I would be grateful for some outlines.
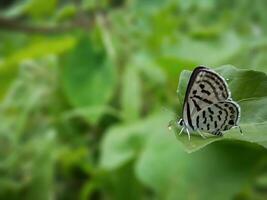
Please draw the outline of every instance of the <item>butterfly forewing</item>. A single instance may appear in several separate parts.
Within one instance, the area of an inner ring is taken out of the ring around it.
[[[230,129],[233,127],[238,125],[240,116],[240,108],[238,104],[232,101],[228,100],[226,101],[218,102],[206,107],[197,113],[192,120],[192,123],[194,127],[198,130],[210,133],[216,135],[222,135],[222,131],[225,131]]]
[[[193,123],[192,120],[196,114],[205,108],[209,106],[218,102],[224,101],[230,98],[230,92],[224,79],[219,75],[215,72],[205,67],[197,67],[193,72],[190,78],[185,97],[183,111],[183,118],[186,126],[192,130],[196,130],[196,124]]]

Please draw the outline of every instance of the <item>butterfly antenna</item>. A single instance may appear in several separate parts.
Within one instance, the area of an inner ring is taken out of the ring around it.
[[[190,134],[188,129],[186,127],[186,131],[188,136],[189,142],[190,140]]]

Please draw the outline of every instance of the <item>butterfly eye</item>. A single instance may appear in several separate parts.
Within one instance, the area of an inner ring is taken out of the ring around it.
[[[183,126],[184,125],[184,121],[182,120],[180,120],[179,123],[180,126]]]

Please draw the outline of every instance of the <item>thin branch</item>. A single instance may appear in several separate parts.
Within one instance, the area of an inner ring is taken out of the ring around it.
[[[44,34],[51,34],[62,33],[66,32],[71,31],[75,28],[86,29],[90,27],[91,27],[92,23],[93,20],[83,19],[77,19],[71,23],[67,25],[49,26],[43,26],[31,25],[17,19],[13,19],[2,17],[0,17],[0,30],[4,30],[20,32],[35,34],[35,33]]]

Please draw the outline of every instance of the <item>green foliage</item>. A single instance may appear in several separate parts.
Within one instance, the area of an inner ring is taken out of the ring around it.
[[[226,200],[230,199],[259,200],[267,199],[266,187],[267,162],[266,151],[267,106],[266,98],[267,84],[266,33],[267,29],[266,0],[258,0],[252,1],[246,0],[233,1],[229,0],[168,0],[164,1],[136,0],[83,0],[79,1],[63,0],[11,0],[0,2],[0,184],[0,199],[123,199],[164,199]],[[240,124],[245,135],[240,134],[238,129],[233,129],[227,132],[224,137],[209,136],[206,140],[194,134],[189,142],[186,135],[176,136],[179,128],[174,126],[175,133],[168,130],[169,121],[181,116],[184,94],[191,71],[198,65],[207,65],[212,67],[227,79],[234,99],[240,104],[242,113]]]
[[[63,65],[62,75],[63,87],[66,94],[70,102],[74,107],[87,109],[89,113],[83,112],[82,115],[85,115],[88,120],[95,123],[101,115],[105,112],[107,103],[113,93],[116,84],[115,79],[116,73],[115,75],[114,67],[111,62],[108,60],[103,48],[102,45],[98,47],[94,48],[94,44],[90,38],[86,37],[82,37],[75,48],[67,54],[64,60]]]
[[[53,96],[55,85],[55,58],[47,58],[45,62],[47,69],[43,69],[42,63],[27,62],[22,65],[20,73],[17,80],[12,85],[9,92],[1,105],[1,113],[0,117],[3,122],[0,129],[1,151],[1,177],[2,177],[0,194],[1,198],[5,198],[10,195],[15,199],[19,197],[21,192],[25,190],[24,199],[34,199],[40,194],[42,199],[48,199],[53,194],[53,167],[55,163],[56,145],[56,131],[48,118],[49,114],[44,112],[45,107],[53,102]]]

